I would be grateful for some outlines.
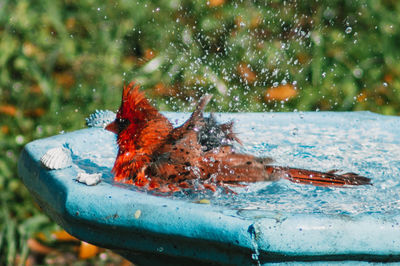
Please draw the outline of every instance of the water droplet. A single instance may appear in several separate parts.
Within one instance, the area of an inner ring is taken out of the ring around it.
[[[293,128],[291,132],[292,135],[294,136],[298,135],[298,128]]]
[[[345,29],[345,33],[348,34],[352,32],[352,27],[348,27]]]

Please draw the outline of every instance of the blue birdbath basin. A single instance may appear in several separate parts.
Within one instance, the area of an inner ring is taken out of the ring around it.
[[[34,141],[26,145],[19,160],[19,175],[42,209],[69,233],[85,241],[114,250],[133,262],[141,264],[213,263],[242,265],[289,261],[400,261],[400,118],[375,114],[368,112],[338,113],[332,112],[304,113],[268,113],[216,114],[217,119],[222,122],[232,119],[236,122],[235,129],[245,145],[236,147],[239,151],[264,156],[274,157],[276,164],[323,171],[338,169],[348,172],[355,172],[372,179],[373,185],[345,188],[330,188],[296,184],[285,180],[252,184],[248,187],[234,188],[238,195],[226,194],[221,192],[185,190],[171,195],[144,191],[136,187],[113,183],[111,170],[117,153],[116,136],[101,128],[89,128]],[[49,150],[56,147],[65,149],[73,161],[70,166],[55,170],[47,169],[39,160]],[[90,186],[76,181],[80,173],[99,175],[102,181],[96,185]],[[182,123],[190,115],[182,113],[165,113],[176,124]]]

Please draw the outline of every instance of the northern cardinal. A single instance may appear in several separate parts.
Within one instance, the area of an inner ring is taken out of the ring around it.
[[[181,127],[174,128],[167,118],[151,105],[135,83],[131,81],[130,85],[124,86],[121,105],[114,121],[105,128],[117,134],[118,154],[113,169],[115,176],[114,181],[144,186],[149,189],[156,189],[162,192],[176,191],[182,188],[190,188],[195,186],[207,188],[214,191],[218,185],[241,185],[248,182],[273,181],[284,178],[293,182],[324,186],[370,185],[370,179],[353,173],[337,174],[336,171],[324,172],[277,166],[272,165],[273,160],[269,158],[262,158],[246,154],[236,153],[232,147],[232,143],[240,141],[233,131],[233,123],[218,124],[213,116],[205,118],[202,113],[211,96],[203,96],[189,119]]]

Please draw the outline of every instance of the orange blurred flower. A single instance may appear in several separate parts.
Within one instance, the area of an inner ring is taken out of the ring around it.
[[[240,63],[237,68],[237,70],[240,76],[245,80],[250,83],[254,83],[256,81],[257,77],[256,73],[253,71],[251,69],[248,65],[249,64],[244,63]]]
[[[33,238],[31,238],[27,240],[27,245],[32,252],[40,254],[47,254],[53,251],[54,249],[51,248],[40,243],[40,242]]]
[[[11,116],[15,116],[17,112],[17,108],[13,105],[1,105],[0,108],[0,114],[3,114]]]
[[[280,101],[285,100],[291,99],[297,95],[297,91],[295,87],[291,84],[287,84],[283,85],[280,85],[276,87],[271,87],[266,90],[265,94],[265,98],[267,101],[270,100]]]
[[[215,7],[223,5],[225,2],[225,0],[208,0],[207,3],[208,6],[211,7]]]
[[[144,59],[146,60],[150,60],[154,58],[155,56],[155,51],[154,51],[151,49],[146,49],[144,52]]]
[[[2,125],[0,129],[0,131],[4,134],[8,134],[10,132],[10,128],[6,125]]]
[[[46,112],[47,111],[43,108],[38,107],[40,108],[29,109],[24,111],[24,115],[30,117],[39,117],[45,114]]]
[[[68,233],[64,230],[59,230],[61,231],[56,231],[52,232],[51,237],[51,238],[56,240],[59,241],[79,241],[78,239]]]
[[[57,84],[63,87],[67,88],[71,88],[75,83],[75,79],[71,72],[57,72],[53,74]]]
[[[95,256],[100,250],[100,248],[96,246],[83,241],[81,241],[81,244],[79,248],[79,258],[82,259],[87,259]]]
[[[161,82],[158,82],[154,87],[152,91],[154,96],[170,96],[175,95],[179,92],[174,87],[168,86]]]
[[[77,20],[73,17],[69,17],[71,18],[68,18],[65,24],[66,24],[66,28],[69,30],[71,30],[75,27],[76,21]]]

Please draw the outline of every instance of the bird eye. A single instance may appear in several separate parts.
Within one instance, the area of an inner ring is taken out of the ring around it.
[[[129,124],[129,120],[120,118],[117,120],[118,122],[119,131],[121,131],[125,129]]]

